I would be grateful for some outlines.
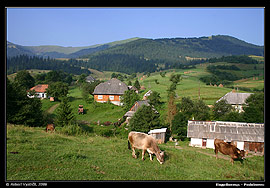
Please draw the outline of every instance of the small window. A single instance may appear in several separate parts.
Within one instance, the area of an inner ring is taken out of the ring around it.
[[[210,132],[215,132],[215,125],[210,125]]]
[[[109,96],[110,101],[111,100],[114,100],[114,96]]]
[[[103,95],[98,95],[98,99],[103,99]]]

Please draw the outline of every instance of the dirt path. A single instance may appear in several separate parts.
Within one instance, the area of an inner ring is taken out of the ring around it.
[[[56,104],[49,108],[47,111],[49,114],[53,113],[53,111],[61,104],[59,103],[57,104]]]
[[[217,157],[215,156],[217,155],[208,153],[198,150],[195,150],[191,148],[186,147],[184,148],[183,148],[179,146],[165,146],[168,147],[179,149],[192,150],[205,155],[213,157]],[[222,154],[219,152],[218,154],[218,158],[221,158],[226,160],[230,160],[231,158],[228,156],[226,156]],[[255,155],[261,155],[259,154],[250,154],[244,158],[249,158],[254,156]]]
[[[230,158],[225,156],[226,155],[223,155],[219,153],[218,154],[218,158],[221,158],[226,160],[230,160]],[[196,151],[198,152],[205,155],[215,157],[217,156],[215,154],[211,154],[200,151]]]

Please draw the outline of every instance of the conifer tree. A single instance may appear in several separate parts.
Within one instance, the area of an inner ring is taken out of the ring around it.
[[[63,97],[61,100],[61,102],[57,110],[57,114],[55,122],[56,126],[60,126],[61,127],[71,124],[74,119],[74,114],[72,112],[71,105],[70,105],[67,97]]]

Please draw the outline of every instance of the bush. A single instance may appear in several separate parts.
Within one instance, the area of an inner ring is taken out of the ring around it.
[[[96,126],[94,128],[94,133],[96,133],[96,135],[107,137],[113,136],[113,131],[111,126],[106,127]]]
[[[88,131],[87,131],[77,124],[71,124],[67,125],[63,127],[56,128],[56,131],[62,134],[68,135],[71,136],[83,135],[87,135],[88,133]]]
[[[126,127],[122,126],[121,127],[117,127],[114,131],[114,135],[119,138],[123,139],[127,139],[128,137],[129,131],[124,128]]]

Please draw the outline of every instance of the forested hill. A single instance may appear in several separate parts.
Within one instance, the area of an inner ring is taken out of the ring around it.
[[[188,59],[193,58],[208,58],[225,56],[234,55],[251,55],[264,56],[264,47],[251,44],[233,37],[224,35],[216,35],[216,36],[193,38],[175,38],[153,39],[140,39],[127,43],[109,48],[89,55],[85,55],[84,57],[89,57],[105,55],[110,54],[115,54],[134,55],[143,58],[147,60],[167,60],[172,61],[183,62]]]

